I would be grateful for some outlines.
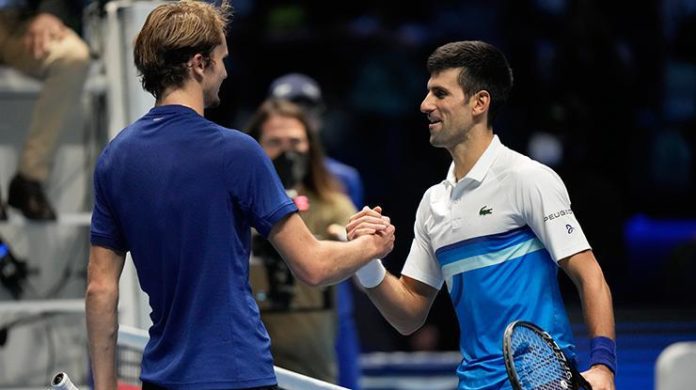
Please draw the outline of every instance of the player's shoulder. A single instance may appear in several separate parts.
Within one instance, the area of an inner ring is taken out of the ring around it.
[[[244,132],[240,130],[232,128],[225,127],[210,121],[209,125],[211,129],[216,132],[222,137],[227,140],[231,141],[246,142],[256,142],[251,136]]]
[[[431,186],[425,191],[422,197],[419,205],[419,209],[429,208],[433,203],[437,203],[445,199],[449,199],[449,193],[446,185],[444,180]]]
[[[549,167],[523,154],[511,149],[505,147],[492,168],[500,179],[510,182],[528,183],[540,180],[545,181],[551,179],[557,179],[559,178],[555,171]]]
[[[220,146],[229,152],[258,154],[259,152],[263,152],[258,142],[251,136],[239,130],[222,126],[211,122],[211,129],[214,130],[219,137]]]
[[[128,147],[128,144],[132,142],[134,135],[137,131],[137,130],[133,124],[132,124],[124,128],[113,137],[102,149],[97,160],[96,168],[100,169],[108,165],[113,157],[118,155],[121,150]]]

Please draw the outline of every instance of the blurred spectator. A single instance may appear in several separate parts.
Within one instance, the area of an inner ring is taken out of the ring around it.
[[[352,281],[349,279],[337,285],[336,290],[336,297],[339,318],[335,348],[338,361],[338,384],[353,389],[359,389],[360,368],[358,360],[360,351],[356,328],[353,316],[353,292]],[[290,73],[275,79],[271,84],[269,90],[269,97],[288,100],[296,104],[303,109],[312,130],[317,131],[316,138],[319,139],[319,132],[332,131],[324,128],[323,115],[326,109],[319,84],[312,78],[304,74],[296,73]],[[339,180],[344,190],[357,210],[363,206],[363,185],[358,171],[354,168],[329,157],[324,157],[325,168]]]
[[[79,107],[80,96],[86,78],[89,61],[89,51],[87,45],[78,35],[75,30],[81,15],[81,2],[66,0],[23,1],[19,0],[0,0],[0,63],[19,70],[43,81],[43,87],[34,107],[26,141],[20,157],[18,169],[10,184],[8,204],[22,211],[25,217],[35,220],[52,220],[56,218],[55,212],[44,192],[42,184],[48,176],[59,133],[65,126],[69,113]],[[0,217],[6,217],[4,207],[0,201]]]
[[[324,131],[322,116],[325,109],[319,84],[309,76],[298,73],[290,73],[275,79],[271,84],[269,92],[270,97],[289,100],[298,105],[304,110],[311,127],[317,131]],[[363,206],[363,188],[359,173],[356,169],[329,157],[325,157],[326,168],[339,179],[357,209]]]
[[[261,261],[252,261],[251,281],[256,299],[261,309],[262,319],[271,338],[272,351],[276,365],[326,381],[337,383],[335,343],[339,323],[334,288],[314,288],[297,281],[273,247],[260,236],[256,236],[253,246],[254,258]],[[300,210],[300,215],[313,233],[320,239],[339,239],[345,232],[343,227],[355,210],[349,198],[342,193],[340,185],[327,170],[317,136],[300,106],[283,99],[271,99],[263,103],[252,119],[247,129],[248,133],[257,140],[272,160],[284,186]]]

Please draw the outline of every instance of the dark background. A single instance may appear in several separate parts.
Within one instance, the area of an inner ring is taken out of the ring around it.
[[[613,290],[618,320],[624,312],[643,310],[658,315],[666,309],[683,316],[696,306],[696,234],[694,184],[696,121],[696,1],[495,0],[406,2],[376,1],[233,1],[236,11],[229,33],[228,77],[221,89],[222,106],[207,112],[208,117],[225,126],[242,129],[251,112],[262,102],[273,79],[288,72],[302,72],[316,79],[322,87],[327,112],[322,137],[329,155],[357,168],[363,177],[367,205],[381,205],[397,227],[397,246],[385,262],[389,271],[398,274],[410,247],[415,211],[425,189],[443,180],[451,159],[445,150],[430,147],[426,118],[419,111],[428,77],[424,61],[435,48],[449,41],[481,39],[494,44],[507,55],[516,78],[511,99],[493,127],[505,145],[546,162],[564,178],[576,213]],[[456,322],[444,287],[431,313],[426,330],[415,336],[401,337],[387,325],[362,294],[356,291],[356,315],[365,350],[457,349]],[[560,144],[560,152],[549,156],[531,152],[530,145],[542,138]],[[572,311],[578,307],[578,297],[565,275],[561,276],[562,289]]]

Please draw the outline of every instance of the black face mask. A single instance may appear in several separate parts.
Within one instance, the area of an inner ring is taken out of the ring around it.
[[[307,153],[300,153],[289,151],[285,151],[274,159],[273,160],[274,166],[285,189],[292,189],[304,179],[307,173],[308,167],[308,157]]]

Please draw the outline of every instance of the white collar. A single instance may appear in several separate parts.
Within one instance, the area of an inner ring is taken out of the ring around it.
[[[469,172],[458,183],[455,176],[455,169],[454,162],[451,163],[449,168],[445,182],[449,183],[450,185],[455,186],[459,183],[474,181],[478,183],[482,182],[496,157],[498,152],[502,146],[502,144],[496,134],[484,152],[479,158]]]

